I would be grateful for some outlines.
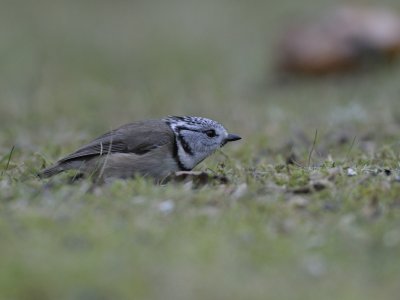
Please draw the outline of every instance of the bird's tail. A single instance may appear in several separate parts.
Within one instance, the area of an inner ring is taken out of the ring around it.
[[[50,177],[60,173],[64,171],[65,169],[64,167],[59,164],[56,164],[39,172],[37,175],[41,179]]]

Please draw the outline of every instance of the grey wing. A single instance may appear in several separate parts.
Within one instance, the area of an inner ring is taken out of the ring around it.
[[[69,155],[61,159],[59,162],[65,162],[77,159],[84,159],[93,156],[107,155],[113,153],[133,153],[141,155],[161,146],[170,143],[174,141],[174,135],[172,131],[165,122],[157,120],[149,120],[151,121],[138,122],[129,124],[122,126],[103,135]]]

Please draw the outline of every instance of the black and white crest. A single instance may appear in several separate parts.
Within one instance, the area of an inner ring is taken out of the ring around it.
[[[177,128],[183,127],[196,129],[209,127],[214,129],[215,128],[221,129],[225,130],[225,128],[219,123],[213,120],[207,118],[192,116],[168,116],[168,117],[164,119],[170,126],[172,129]]]

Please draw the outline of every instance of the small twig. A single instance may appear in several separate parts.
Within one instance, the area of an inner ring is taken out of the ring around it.
[[[318,134],[318,130],[316,128],[315,133],[312,147],[309,153],[308,160],[308,168],[310,167],[312,154],[315,148]]]
[[[354,136],[354,137],[348,151],[346,155],[346,161],[348,161],[350,153],[352,150],[354,146],[357,136]]]
[[[110,155],[111,155],[112,151],[113,138],[111,136],[111,140],[109,146],[109,147],[102,165],[99,173],[97,177],[96,182],[99,182],[103,176],[106,166],[107,163]],[[104,155],[103,154],[103,144],[101,141],[101,151],[100,156]]]
[[[5,169],[2,171],[1,175],[2,177],[4,173],[8,170],[12,155],[14,151],[15,147],[15,145],[13,145],[10,151],[6,165]]]

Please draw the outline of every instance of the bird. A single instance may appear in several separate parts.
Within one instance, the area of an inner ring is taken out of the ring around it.
[[[69,170],[76,170],[80,174],[86,177],[90,177],[98,182],[111,182],[117,179],[127,179],[137,176],[150,177],[160,184],[171,174],[180,171],[190,171],[202,161],[229,142],[240,140],[240,136],[227,132],[223,125],[211,119],[193,116],[169,116],[161,119],[138,121],[121,126],[102,135],[70,154],[60,159],[53,165],[43,170],[38,173],[39,178],[47,178]]]

